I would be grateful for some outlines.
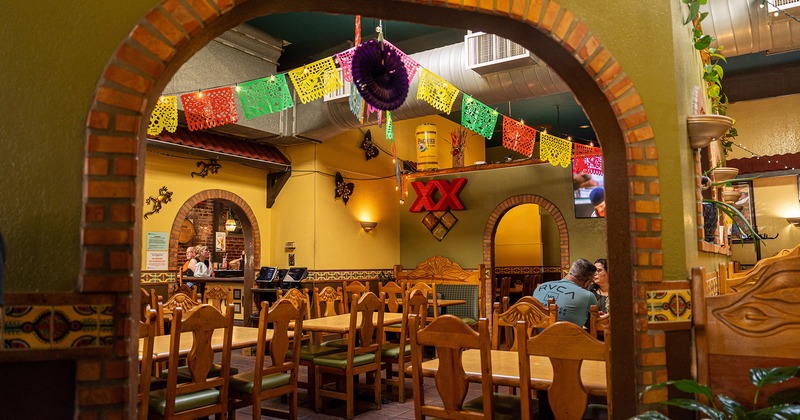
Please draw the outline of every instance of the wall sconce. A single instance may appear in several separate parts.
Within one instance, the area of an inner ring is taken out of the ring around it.
[[[377,225],[377,222],[367,222],[362,221],[360,224],[363,230],[368,233],[369,232],[374,229]]]
[[[788,217],[786,218],[787,222],[788,222],[796,226],[799,226],[800,228],[800,217]]]
[[[225,223],[225,227],[226,231],[230,233],[235,231],[237,228],[237,224],[235,220],[233,219],[228,219]]]

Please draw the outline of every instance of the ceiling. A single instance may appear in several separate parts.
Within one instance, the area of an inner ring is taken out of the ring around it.
[[[246,23],[262,31],[284,40],[284,50],[279,59],[279,71],[283,72],[340,52],[353,46],[355,18],[349,15],[336,15],[313,12],[275,14],[254,19]],[[759,52],[730,57],[723,66],[726,72],[723,88],[733,101],[795,93],[800,92],[797,85],[800,78],[793,75],[800,73],[800,50],[778,54]],[[588,119],[570,92],[506,103],[488,104],[505,115],[524,120],[527,125],[546,129],[557,135],[572,136],[574,140],[588,143],[597,140],[594,131],[590,128]],[[381,25],[386,38],[407,54],[411,54],[461,42],[466,32],[462,30],[367,18],[362,18],[362,40],[377,37],[375,28]],[[460,122],[460,110],[454,110],[447,118]],[[500,146],[499,136],[494,136],[487,147]],[[752,93],[736,96],[737,91]]]

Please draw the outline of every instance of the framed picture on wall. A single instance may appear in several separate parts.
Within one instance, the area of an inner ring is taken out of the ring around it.
[[[236,300],[240,300],[241,298],[241,289],[234,289],[233,292],[233,299]]]
[[[730,183],[732,189],[742,194],[731,203],[744,217],[746,222],[758,232],[754,202],[752,181],[734,181]],[[740,230],[735,222],[731,227],[731,240],[738,241],[751,242],[752,238],[749,232],[744,232]],[[743,224],[741,220],[734,220],[738,223]]]
[[[234,303],[234,313],[239,314],[242,312],[241,309],[241,304],[239,303]]]

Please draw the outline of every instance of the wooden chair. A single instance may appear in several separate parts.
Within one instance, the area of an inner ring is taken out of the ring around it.
[[[588,392],[581,379],[581,366],[584,360],[606,361],[606,380],[609,387],[608,395],[610,395],[609,361],[610,335],[606,334],[606,343],[601,342],[578,326],[572,323],[564,321],[554,323],[538,334],[526,340],[523,345],[518,346],[522,413],[522,420],[532,419],[534,410],[528,397],[532,389],[530,373],[530,356],[544,356],[549,358],[553,369],[553,380],[547,391],[550,406],[556,419],[573,420],[596,418],[611,418],[610,406],[588,405]],[[524,335],[531,326],[524,320],[516,325],[518,337]]]
[[[139,338],[143,340],[143,345],[142,356],[140,361],[139,382],[138,392],[137,396],[138,400],[138,420],[147,420],[150,388],[152,379],[153,353],[154,341],[155,333],[157,328],[156,319],[156,310],[150,308],[139,323]]]
[[[535,287],[540,283],[541,279],[541,274],[536,274],[532,275],[528,275],[524,277],[522,291],[522,296],[531,296]]]
[[[386,375],[385,381],[387,389],[391,386],[398,386],[398,400],[401,404],[405,402],[405,370],[406,364],[411,360],[411,347],[408,323],[409,315],[415,314],[424,325],[427,321],[427,298],[421,291],[415,290],[403,297],[402,308],[402,312],[403,316],[400,328],[400,335],[398,343],[384,343],[382,350],[382,361]],[[391,369],[392,365],[397,365],[397,372]],[[397,379],[392,378],[396,373]]]
[[[200,305],[190,310],[186,317],[182,316],[183,308],[176,306],[172,322],[170,348],[169,366],[178,366],[181,334],[187,332],[192,334],[193,340],[192,347],[186,358],[186,367],[190,374],[190,382],[178,383],[178,369],[168,369],[166,389],[150,392],[149,413],[155,418],[176,419],[193,419],[214,414],[224,418],[228,410],[228,397],[229,375],[209,376],[214,364],[214,352],[211,346],[212,336],[215,330],[223,330],[223,339],[221,372],[228,372],[231,364],[231,349],[234,315],[232,307],[229,307],[226,314],[222,314],[210,305]]]
[[[166,332],[165,323],[173,320],[176,308],[181,308],[182,314],[187,315],[189,311],[200,304],[197,300],[193,299],[188,295],[183,293],[178,292],[169,297],[157,310],[158,320],[162,334]]]
[[[221,312],[233,302],[233,288],[231,287],[225,288],[219,285],[216,285],[207,289],[202,297],[202,303],[211,305]]]
[[[254,370],[233,376],[230,380],[230,394],[232,401],[232,410],[251,405],[253,419],[260,419],[262,415],[285,416],[290,419],[297,419],[297,385],[299,365],[300,339],[289,340],[288,335],[290,322],[294,322],[294,333],[297,338],[302,334],[303,304],[297,307],[288,299],[282,299],[275,302],[271,308],[266,301],[261,303],[261,309],[259,318],[258,335]],[[263,400],[289,394],[289,407],[288,412],[260,407]],[[273,335],[270,341],[266,340],[267,328],[271,325],[273,329]],[[265,352],[271,360],[269,367],[264,365]],[[287,353],[291,346],[292,351]],[[234,411],[231,417],[235,418]]]
[[[316,368],[315,408],[318,413],[321,409],[323,397],[345,400],[347,405],[346,416],[350,420],[354,417],[355,377],[363,373],[374,373],[372,387],[374,391],[375,403],[379,410],[381,406],[381,353],[383,341],[383,329],[384,299],[383,295],[377,296],[371,292],[367,292],[356,301],[351,302],[350,321],[350,332],[348,336],[348,347],[346,352],[316,357],[314,361]],[[322,388],[323,378],[326,375],[344,376],[345,390],[331,390]],[[373,316],[376,312],[378,316],[377,323],[373,321]],[[360,326],[358,322],[359,314],[361,318]]]
[[[369,287],[359,281],[352,281],[350,282],[343,282],[342,289],[344,298],[343,300],[343,304],[345,308],[350,308],[350,299],[353,294],[357,294],[359,297],[365,293],[369,291]]]
[[[314,357],[336,353],[341,349],[322,346],[311,341],[311,335],[307,333],[303,333],[299,334],[295,331],[294,340],[300,339],[301,343],[299,358],[299,366],[306,366],[307,380],[302,382],[298,380],[298,387],[307,390],[309,400],[314,402],[315,377],[314,372],[315,366],[313,361]],[[297,308],[302,308],[304,319],[311,319],[310,302],[307,289],[288,289],[285,295],[281,289],[277,293],[277,301],[286,300],[290,302]]]
[[[497,302],[503,303],[503,297],[510,297],[511,283],[511,277],[501,277],[499,285],[499,289]],[[506,306],[502,308],[503,312],[509,308]]]
[[[440,313],[438,303],[438,296],[436,290],[436,283],[429,284],[424,282],[416,282],[416,283],[408,285],[408,293],[410,293],[414,290],[418,290],[424,293],[428,297],[430,305],[428,306],[433,309],[431,312],[429,309],[429,315],[434,319],[438,317]]]
[[[551,298],[550,309],[531,297],[524,297],[505,311],[501,311],[501,305],[495,301],[492,326],[492,348],[496,350],[505,350],[516,351],[519,342],[537,333],[538,329],[544,328],[556,322],[557,314],[557,306]],[[517,336],[516,331],[516,324],[523,320],[527,322],[528,330],[525,336]],[[505,343],[501,341],[501,332],[504,332]]]
[[[157,304],[157,297],[154,289],[150,289],[149,291],[143,287],[140,287],[140,321],[144,322],[149,315],[149,310],[156,310]],[[155,326],[155,319],[153,323]]]
[[[198,301],[197,291],[199,287],[195,285],[190,288],[187,284],[181,283],[174,286],[174,287],[170,292],[170,296],[180,293],[187,295],[194,301]]]
[[[406,293],[402,287],[395,282],[391,281],[380,286],[378,291],[384,294],[386,307],[385,312],[388,313],[399,313],[403,311],[403,303]],[[401,327],[401,323],[384,326],[384,332],[400,333]]]
[[[421,323],[418,316],[411,314],[409,322],[411,329],[413,393],[416,417],[420,419],[426,416],[450,419],[469,419],[496,418],[496,396],[493,392],[490,343],[487,319],[481,318],[478,322],[478,333],[459,318],[451,315],[443,315],[435,319],[426,327],[420,329]],[[441,400],[441,406],[426,402],[423,386],[422,365],[422,352],[425,345],[436,347],[440,362],[435,381],[436,390]],[[461,354],[464,349],[479,349],[481,356],[480,364],[482,396],[465,403],[465,399],[470,383],[464,372],[462,364]],[[519,413],[519,403],[517,403],[517,413]]]
[[[321,291],[314,287],[314,295],[315,317],[324,317],[344,314],[346,310],[344,303],[344,294],[341,287],[335,289],[331,286],[325,286]],[[327,334],[316,332],[313,342],[320,343],[325,346],[335,346],[343,349],[346,345],[346,340],[342,340],[337,334]],[[332,340],[326,340],[326,337],[332,337]]]

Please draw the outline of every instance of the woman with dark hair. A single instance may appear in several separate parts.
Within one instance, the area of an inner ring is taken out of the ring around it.
[[[607,266],[607,261],[604,257],[600,259],[596,260],[594,264],[597,269],[594,275],[592,284],[588,288],[595,296],[597,300],[598,309],[601,314],[605,314],[609,313],[609,307],[608,303],[609,289]]]

